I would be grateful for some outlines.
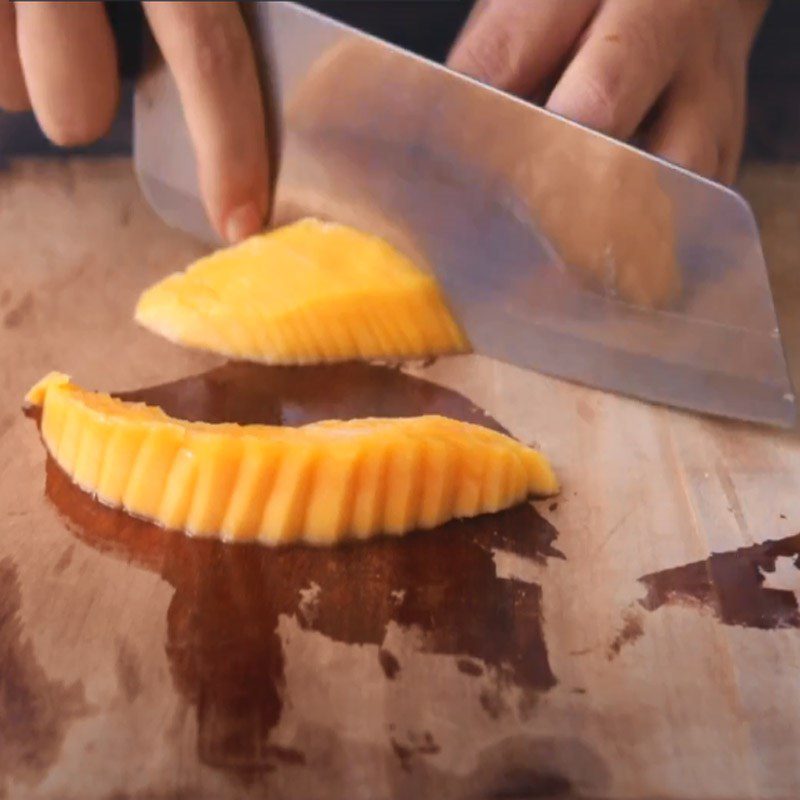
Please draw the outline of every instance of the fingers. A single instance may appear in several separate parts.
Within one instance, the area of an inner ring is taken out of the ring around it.
[[[708,18],[713,22],[700,47],[695,48],[683,64],[659,107],[659,112],[645,136],[645,146],[657,155],[707,177],[727,183],[734,182],[741,156],[745,126],[747,63],[750,47],[764,9],[762,2],[715,9],[717,16]]]
[[[686,3],[681,0],[606,0],[588,31],[584,42],[558,82],[547,103],[548,108],[566,117],[619,138],[627,138],[632,135],[673,76],[689,41],[688,30],[692,20]]]
[[[98,2],[16,2],[15,7],[19,55],[32,108],[43,131],[56,144],[67,146],[86,144],[103,135],[113,120],[118,100],[117,62],[115,44],[102,4]]]
[[[523,96],[530,96],[552,75],[563,62],[598,6],[599,0],[538,0],[534,2],[515,0],[487,0],[477,6],[450,54],[447,64],[453,69],[509,92]]]
[[[233,243],[260,230],[268,210],[268,167],[264,110],[257,76],[254,53],[237,3],[145,2],[145,12],[156,39],[177,83],[197,160],[201,187],[210,219],[220,234]]]
[[[16,24],[14,8],[10,0],[0,0],[0,108],[9,111],[22,111],[30,108],[30,102],[28,98],[17,48],[16,37]]]
[[[738,79],[732,75],[728,80],[711,80],[711,71],[689,70],[679,78],[666,96],[661,110],[646,138],[646,148],[656,155],[707,177],[730,184],[735,178],[741,154],[744,126],[745,91],[743,75]]]
[[[710,178],[717,177],[720,161],[720,144],[717,126],[704,107],[704,96],[688,85],[680,85],[667,98],[663,110],[650,132],[646,141],[647,149],[654,154],[671,162]]]
[[[744,147],[746,116],[746,100],[743,95],[739,114],[722,133],[719,150],[719,161],[716,175],[716,179],[725,184],[733,184],[737,177]]]

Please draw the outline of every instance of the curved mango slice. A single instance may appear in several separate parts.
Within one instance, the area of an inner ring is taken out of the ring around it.
[[[384,241],[345,226],[306,219],[213,253],[189,266],[185,272],[172,274],[142,293],[134,316],[141,325],[175,342],[239,358],[276,364],[318,363],[353,359],[418,357],[468,350],[466,339],[446,307],[436,281]]]
[[[103,502],[171,528],[182,529],[194,535],[277,544],[301,540],[317,544],[435,527],[451,519],[497,511],[522,501],[531,494],[547,496],[558,492],[557,480],[544,456],[504,435],[476,425],[437,416],[324,421],[295,428],[277,426],[195,423],[171,418],[159,408],[121,400],[78,388],[63,374],[51,373],[30,390],[25,402],[42,408],[41,431],[47,450],[77,484]]]

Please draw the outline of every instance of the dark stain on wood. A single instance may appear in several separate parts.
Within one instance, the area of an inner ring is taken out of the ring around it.
[[[161,791],[157,790],[153,791],[149,790],[139,791],[132,793],[125,791],[116,791],[104,798],[104,800],[198,800],[196,792],[191,789],[183,789],[178,788]]]
[[[129,644],[123,639],[119,639],[117,643],[116,672],[120,690],[128,703],[134,702],[141,692],[143,687],[141,675],[141,669],[138,657]]]
[[[396,677],[400,670],[400,663],[396,656],[385,648],[381,648],[378,653],[379,662],[382,668],[384,673],[388,679],[392,680]]]
[[[27,292],[13,307],[6,312],[3,318],[3,326],[9,330],[21,327],[30,315],[34,307],[34,299],[31,292]]]
[[[440,752],[440,747],[435,741],[431,733],[426,731],[421,737],[414,734],[410,734],[407,742],[402,743],[395,737],[390,737],[390,743],[393,751],[399,762],[402,769],[408,772],[412,771],[413,762],[416,756],[427,756],[434,755]]]
[[[327,549],[299,546],[276,548],[193,539],[179,532],[165,530],[100,504],[76,487],[52,460],[48,458],[46,492],[74,534],[93,547],[145,567],[161,575],[176,589],[168,610],[166,650],[175,687],[196,708],[199,758],[203,763],[238,776],[268,772],[282,765],[301,765],[304,753],[277,747],[271,738],[283,712],[286,699],[285,657],[278,631],[279,616],[291,616],[301,628],[316,631],[338,642],[382,647],[389,623],[422,631],[420,650],[480,662],[497,683],[481,701],[493,716],[508,711],[503,690],[513,684],[528,693],[547,692],[556,682],[548,660],[543,631],[540,586],[497,577],[491,551],[497,548],[539,561],[562,556],[553,545],[558,532],[527,503],[498,514],[451,522],[435,530]],[[503,429],[461,395],[394,369],[357,364],[307,368],[277,368],[234,363],[199,376],[125,395],[126,399],[146,401],[184,419],[298,425],[321,419],[437,413]],[[315,615],[301,614],[302,590],[317,584]]]
[[[708,608],[724,624],[765,630],[800,627],[800,615],[796,594],[790,590],[765,587],[765,575],[775,571],[777,560],[782,557],[791,559],[795,569],[800,568],[800,533],[780,540],[773,540],[728,552],[714,553],[707,559],[643,576],[640,580],[648,591],[641,605],[650,612],[667,605],[687,605]]]
[[[395,739],[391,737],[390,741],[392,749],[400,764],[402,769],[409,772],[411,769],[411,760],[413,755],[413,751],[410,747],[401,744]]]
[[[431,755],[440,752],[440,747],[435,741],[431,733],[426,731],[423,734],[421,743],[417,747],[417,752],[424,754],[429,754]]]
[[[532,800],[536,798],[588,798],[612,797],[610,774],[603,760],[579,739],[572,737],[545,737],[511,736],[488,747],[480,756],[480,764],[460,797],[501,798],[508,800]],[[585,783],[587,776],[591,776],[592,794],[586,795],[565,776],[565,764]],[[475,778],[479,775],[483,778],[476,784]]]
[[[479,701],[482,707],[488,716],[493,719],[498,719],[508,711],[508,707],[501,691],[498,687],[484,688],[479,695]]]
[[[8,414],[0,418],[0,438],[2,438],[13,426],[16,421],[17,417],[16,415]]]
[[[625,646],[634,642],[642,636],[644,632],[642,613],[639,609],[634,607],[625,609],[623,613],[623,623],[621,628],[608,647],[607,657],[609,661],[617,657]]]
[[[69,567],[72,562],[75,550],[75,544],[73,543],[65,548],[58,560],[54,566],[53,570],[56,575],[60,575],[62,573]]]
[[[275,759],[285,764],[298,765],[302,765],[306,763],[305,756],[296,749],[274,745],[267,748],[267,752]]]
[[[492,800],[532,800],[539,798],[579,797],[573,794],[571,783],[562,776],[554,773],[542,774],[534,771],[516,770],[505,778],[510,787],[492,792],[488,797]]]
[[[42,780],[56,761],[70,725],[88,712],[82,682],[67,684],[49,677],[38,660],[31,641],[26,638],[20,615],[22,602],[20,584],[16,567],[11,558],[0,559],[0,796],[4,796],[4,779],[11,778],[31,785]]]
[[[476,677],[483,675],[484,671],[483,667],[477,662],[467,658],[460,658],[457,662],[457,669],[464,674]]]

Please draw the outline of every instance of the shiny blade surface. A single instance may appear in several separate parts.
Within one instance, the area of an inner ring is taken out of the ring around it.
[[[780,425],[793,424],[795,408],[756,224],[747,203],[736,193],[296,5],[276,2],[247,5],[251,32],[259,47],[264,85],[274,110],[273,137],[280,136],[280,162],[273,208],[273,225],[310,214],[350,224],[387,238],[437,275],[478,353],[599,388],[701,412]],[[196,168],[175,85],[156,58],[139,83],[135,108],[135,163],[140,182],[150,203],[168,223],[214,242],[199,195]]]

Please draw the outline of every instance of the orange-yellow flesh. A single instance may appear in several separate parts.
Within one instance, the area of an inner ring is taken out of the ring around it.
[[[25,398],[28,404],[42,407],[41,430],[45,445],[55,460],[83,489],[96,495],[101,501],[170,528],[183,529],[194,535],[277,544],[301,540],[320,544],[435,527],[451,519],[498,511],[533,495],[546,496],[558,492],[557,480],[544,456],[506,436],[483,427],[438,416],[391,419],[370,418],[350,421],[324,421],[295,428],[275,426],[197,423],[172,418],[158,408],[124,401],[76,387],[66,376],[54,372],[35,385]]]
[[[145,291],[138,302],[134,318],[145,327],[173,341],[235,357],[276,364],[318,363],[355,359],[421,357],[468,350],[467,341],[446,306],[436,281],[386,242],[348,227],[309,219],[257,236],[198,260],[181,273],[172,274]]]

